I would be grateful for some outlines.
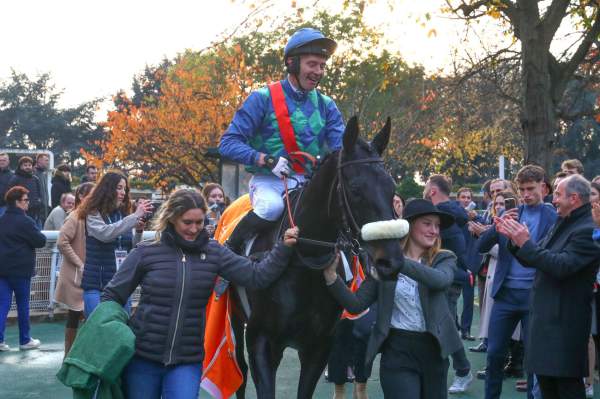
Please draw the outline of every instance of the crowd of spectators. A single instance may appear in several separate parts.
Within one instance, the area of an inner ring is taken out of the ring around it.
[[[466,268],[475,278],[463,279],[462,292],[463,304],[462,315],[453,315],[463,340],[475,340],[470,334],[474,297],[471,293],[477,284],[480,317],[479,334],[480,343],[469,350],[486,354],[486,367],[476,373],[478,378],[485,380],[485,398],[500,398],[503,379],[511,377],[528,377],[517,381],[515,388],[534,398],[593,397],[594,369],[597,357],[596,344],[597,340],[596,291],[600,249],[595,241],[599,238],[600,214],[598,177],[589,183],[583,176],[583,166],[579,160],[566,160],[552,180],[541,167],[530,165],[524,167],[518,172],[514,181],[496,179],[486,182],[482,188],[483,200],[481,209],[476,212],[471,189],[461,188],[457,189],[456,202],[463,210],[468,221],[464,226],[466,248],[463,252]],[[448,177],[431,176],[426,187],[447,192],[451,181]],[[455,277],[464,276],[460,266],[461,257],[457,252],[459,272]],[[464,391],[470,383],[470,377],[469,382],[457,387]],[[450,308],[453,314],[455,309],[451,301]],[[461,250],[452,242],[456,252]]]
[[[577,160],[567,160],[552,177],[540,166],[528,165],[520,169],[513,181],[498,178],[489,180],[482,185],[481,198],[469,187],[453,187],[450,177],[439,174],[429,176],[422,195],[440,215],[451,215],[451,221],[440,228],[440,247],[456,255],[452,278],[444,292],[449,313],[461,342],[481,340],[468,350],[486,355],[486,368],[473,372],[462,343],[449,354],[455,375],[447,393],[467,392],[475,377],[485,381],[485,399],[500,398],[503,379],[517,377],[515,388],[534,398],[592,397],[598,342],[598,269],[600,258],[600,175],[590,182],[583,177],[583,165]],[[15,172],[11,171],[9,155],[0,152],[0,249],[3,259],[12,259],[0,265],[0,352],[11,349],[3,339],[4,325],[14,292],[18,308],[20,350],[37,349],[41,343],[29,335],[29,286],[34,273],[35,249],[46,245],[41,229],[59,231],[58,247],[63,257],[55,297],[57,303],[69,310],[65,333],[65,354],[69,351],[77,332],[80,320],[88,316],[98,304],[103,290],[140,237],[155,209],[149,201],[131,202],[127,176],[115,171],[100,171],[93,165],[87,166],[80,184],[73,193],[71,171],[67,164],[59,164],[54,171],[48,170],[48,155],[19,157]],[[336,385],[336,397],[343,397],[343,384],[349,380],[355,380],[355,397],[366,398],[366,383],[370,372],[359,359],[364,358],[369,331],[375,320],[372,316],[357,321],[345,320],[339,324],[329,366],[329,379]],[[206,203],[206,230],[210,236],[229,201],[223,188],[215,183],[206,183],[201,191]],[[401,218],[412,201],[395,194],[392,205],[397,216]],[[479,311],[478,337],[472,335],[473,313],[477,302]],[[98,265],[109,263],[113,266],[96,270]],[[402,383],[395,381],[385,389],[392,389]],[[457,304],[462,297],[462,310],[459,315]],[[363,308],[348,298],[343,299],[348,303]],[[373,316],[378,304],[370,304]],[[404,383],[412,380],[403,374]]]

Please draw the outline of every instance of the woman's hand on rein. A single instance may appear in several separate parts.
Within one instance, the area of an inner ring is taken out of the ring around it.
[[[296,245],[298,236],[299,236],[299,228],[297,227],[293,227],[295,228],[290,228],[285,231],[283,239],[284,244],[289,247]]]
[[[336,254],[333,260],[330,265],[323,269],[323,272],[326,284],[329,285],[333,284],[336,281],[337,277],[337,268],[339,264],[340,259],[340,255],[339,251],[336,251]]]

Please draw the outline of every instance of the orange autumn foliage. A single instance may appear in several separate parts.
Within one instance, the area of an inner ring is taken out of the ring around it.
[[[158,100],[137,106],[123,94],[118,100],[121,105],[109,112],[105,123],[106,139],[98,143],[100,150],[96,154],[84,152],[87,161],[107,167],[118,167],[156,186],[165,188],[172,182],[196,185],[202,181],[218,179],[217,160],[205,156],[207,149],[218,145],[219,138],[230,122],[234,113],[246,96],[252,82],[243,63],[243,56],[239,48],[225,48],[201,54],[188,52],[179,57],[177,61],[168,71],[161,84]]]

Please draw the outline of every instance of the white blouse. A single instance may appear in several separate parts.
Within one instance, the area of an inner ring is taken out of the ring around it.
[[[426,331],[425,321],[418,289],[418,283],[409,277],[399,273],[397,283],[395,289],[395,298],[391,321],[391,327],[409,331],[422,332]]]

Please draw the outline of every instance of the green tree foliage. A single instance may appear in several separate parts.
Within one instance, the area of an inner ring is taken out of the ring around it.
[[[361,1],[346,1],[342,10],[338,14],[323,10],[310,13],[301,9],[276,20],[262,20],[263,26],[274,26],[270,30],[257,33],[253,31],[233,38],[230,42],[240,45],[246,58],[246,64],[253,69],[254,82],[262,82],[279,79],[285,76],[283,49],[289,36],[298,29],[304,27],[315,27],[338,42],[336,54],[329,60],[325,77],[321,83],[320,89],[335,100],[343,115],[347,118],[358,114],[365,134],[369,135],[376,132],[386,117],[392,117],[392,137],[385,157],[386,163],[394,176],[412,176],[416,170],[420,172],[429,168],[430,149],[420,141],[432,134],[436,116],[434,109],[426,104],[432,101],[430,89],[436,85],[419,66],[409,66],[398,52],[387,51],[383,32],[366,24],[364,20],[365,3]]]
[[[57,105],[62,93],[51,83],[51,75],[44,73],[32,80],[24,74],[13,71],[9,79],[0,83],[0,147],[51,150],[57,157],[73,160],[79,157],[79,151],[81,147],[89,147],[93,141],[101,138],[101,130],[93,121],[97,101],[91,101],[72,108],[62,109]]]
[[[424,187],[416,183],[412,177],[407,177],[401,180],[400,184],[398,184],[396,188],[396,192],[406,201],[412,198],[422,198],[423,194]]]
[[[132,87],[133,95],[131,99],[132,103],[137,107],[141,106],[143,102],[147,106],[151,104],[156,104],[161,93],[161,85],[169,69],[174,64],[171,60],[164,58],[161,63],[155,66],[147,65],[142,73],[134,77]]]
[[[497,175],[498,156],[503,155],[513,164],[518,165],[523,158],[523,142],[518,118],[519,106],[509,98],[495,95],[496,84],[482,77],[477,75],[465,80],[455,77],[440,79],[437,92],[439,97],[435,107],[439,114],[440,120],[428,143],[432,147],[431,166],[435,172],[450,175],[455,183],[462,185],[471,182],[479,182]],[[517,87],[512,84],[512,89]]]

